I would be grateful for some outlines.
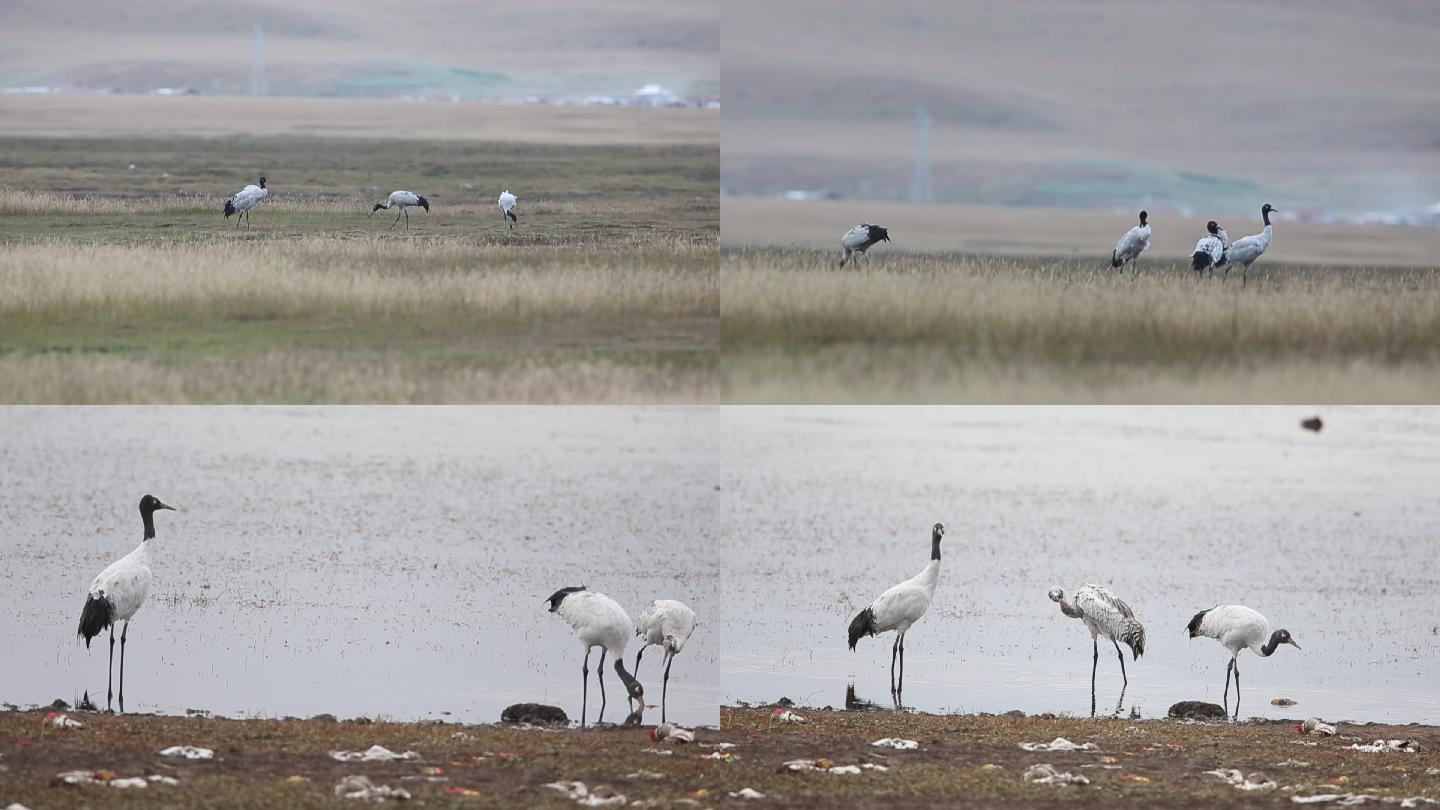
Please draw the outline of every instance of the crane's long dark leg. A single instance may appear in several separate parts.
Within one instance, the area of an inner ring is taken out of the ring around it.
[[[408,207],[401,209],[405,217],[406,229],[409,230],[408,213]]]
[[[122,713],[124,712],[124,685],[125,655],[126,639],[128,635],[128,629],[129,621],[122,629],[121,643],[120,681],[119,686],[119,706]]]
[[[597,672],[597,677],[599,684],[602,702],[597,718],[597,724],[603,722],[603,714],[606,704],[606,697],[604,685],[604,668],[607,650],[602,647],[602,651]]]
[[[1240,719],[1240,664],[1236,663],[1236,720]]]
[[[107,681],[107,711],[111,710],[111,705],[113,701],[113,683],[114,661],[114,651],[115,641],[112,622],[110,629],[109,666]]]
[[[1124,686],[1128,687],[1128,677],[1126,674],[1123,653],[1114,639],[1112,639],[1112,643],[1114,644],[1120,664],[1120,667],[1122,671],[1122,679]]]
[[[898,696],[903,690],[904,660],[904,638],[905,634],[901,633],[898,640],[899,646],[900,673],[896,691]]]
[[[394,226],[399,223],[401,216],[402,212],[403,214],[404,209],[401,209],[401,210],[397,215],[395,219],[389,229],[393,229]]]
[[[1224,695],[1222,699],[1223,704],[1228,710],[1228,688],[1230,683],[1231,673],[1233,670],[1235,665],[1235,661],[1233,658],[1227,665],[1226,681]]]
[[[898,632],[892,650],[892,662],[890,674],[890,689],[892,694],[896,691],[895,672],[896,660],[898,653],[900,638]]]
[[[588,662],[591,649],[587,647],[584,662],[582,665],[582,703],[581,726],[585,724],[586,707],[588,696]]]
[[[670,675],[670,668],[673,663],[673,653],[667,655],[667,660],[664,672],[662,688],[662,722],[666,722],[666,704],[668,697],[668,682]]]
[[[1093,652],[1092,661],[1092,701],[1091,716],[1094,717],[1096,710],[1096,672],[1098,668],[1098,636],[1092,636],[1092,648]]]

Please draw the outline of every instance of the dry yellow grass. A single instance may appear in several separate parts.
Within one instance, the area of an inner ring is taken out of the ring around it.
[[[1249,289],[1215,279],[1198,284],[1179,263],[1154,264],[1137,279],[1076,260],[890,254],[861,270],[835,270],[829,253],[759,250],[727,254],[722,263],[722,362],[729,399],[736,401],[1127,402],[1436,401],[1440,389],[1440,273],[1419,269],[1379,271],[1271,264]]]
[[[153,314],[159,310],[279,316],[344,312],[365,317],[439,317],[450,315],[477,318],[585,317],[599,319],[658,313],[686,316],[715,311],[718,285],[713,275],[665,269],[661,263],[638,267],[633,256],[618,250],[601,253],[563,248],[535,248],[521,256],[502,247],[400,242],[379,237],[349,241],[319,237],[266,244],[263,250],[247,243],[217,243],[204,246],[20,245],[0,251],[0,318],[50,317],[61,311],[72,317],[90,314]],[[713,256],[713,248],[676,243],[661,250],[678,266],[702,264]]]

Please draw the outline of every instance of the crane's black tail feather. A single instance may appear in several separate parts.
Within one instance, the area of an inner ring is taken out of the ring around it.
[[[234,206],[233,200],[231,200],[226,202],[224,209],[224,214],[227,219],[237,212]]]
[[[1202,271],[1209,267],[1212,261],[1210,254],[1205,251],[1196,251],[1192,257],[1192,270],[1198,272]]]
[[[873,636],[876,632],[873,610],[868,607],[856,616],[850,624],[848,632],[849,648],[853,651],[861,638],[868,635]]]
[[[111,625],[112,606],[107,598],[90,595],[85,603],[80,620],[77,635],[83,636],[88,650],[92,638]]]
[[[1200,635],[1200,626],[1204,618],[1213,608],[1198,612],[1190,621],[1187,627],[1188,633],[1190,638],[1194,638]]]

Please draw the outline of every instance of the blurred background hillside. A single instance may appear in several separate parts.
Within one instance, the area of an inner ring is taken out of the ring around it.
[[[259,0],[239,4],[210,0],[137,0],[120,4],[99,0],[11,0],[0,6],[0,86],[8,93],[120,93],[402,98],[411,100],[654,106],[719,106],[719,7],[713,2],[656,3],[643,0],[493,0],[482,4],[449,0],[305,0],[298,2]]]
[[[722,193],[727,196],[1070,208],[1186,215],[1245,215],[1257,221],[1260,202],[1271,201],[1289,217],[1321,221],[1440,224],[1440,3],[1343,0],[1020,0],[845,0],[734,0],[723,8],[724,94]]]

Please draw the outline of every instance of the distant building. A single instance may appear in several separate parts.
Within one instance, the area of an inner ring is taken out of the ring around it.
[[[633,103],[637,106],[658,107],[671,106],[681,102],[679,97],[659,84],[646,84],[633,94]]]

